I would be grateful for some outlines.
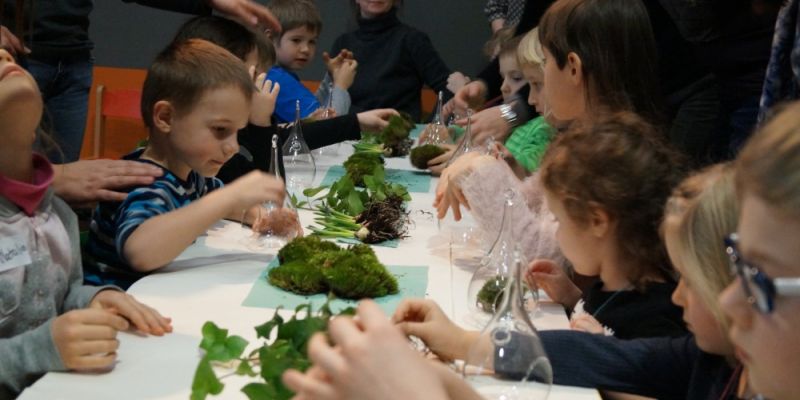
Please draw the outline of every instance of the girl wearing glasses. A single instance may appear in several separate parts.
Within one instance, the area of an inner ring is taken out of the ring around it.
[[[737,187],[742,207],[737,235],[729,237],[727,249],[738,278],[720,295],[720,303],[731,321],[730,334],[737,356],[746,367],[749,383],[755,391],[773,400],[796,399],[800,396],[800,291],[800,249],[797,242],[800,237],[800,103],[795,103],[774,118],[746,146],[737,162]]]

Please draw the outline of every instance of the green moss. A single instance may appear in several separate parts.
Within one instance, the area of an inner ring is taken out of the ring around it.
[[[381,156],[377,154],[360,152],[355,152],[343,163],[347,174],[356,186],[364,186],[363,176],[372,175],[376,168],[383,165],[383,160]]]
[[[319,268],[304,261],[297,260],[283,264],[269,271],[268,278],[270,284],[292,292],[305,295],[309,295],[324,292],[328,289],[324,279],[324,277]]]
[[[353,246],[348,249],[343,249],[332,243],[333,249],[325,245],[325,241],[297,238],[279,251],[288,261],[271,270],[268,275],[268,281],[273,285],[282,289],[303,295],[332,292],[338,297],[348,299],[375,298],[398,293],[398,284],[396,279],[377,258],[373,250],[367,245],[361,244]]]
[[[430,144],[425,144],[411,149],[410,156],[410,161],[413,166],[419,169],[428,169],[428,161],[445,153],[444,149],[436,145]]]
[[[333,250],[338,250],[339,246],[332,242],[322,240],[318,237],[314,236],[308,236],[306,237],[298,238],[288,243],[278,251],[278,258],[281,264],[288,263],[297,260],[308,260],[314,254],[320,251]]]
[[[496,308],[500,306],[502,299],[502,293],[507,283],[507,278],[503,276],[498,276],[491,279],[486,282],[478,293],[476,301],[478,308],[489,313],[493,313]]]
[[[332,292],[339,297],[349,299],[375,298],[397,293],[398,287],[396,278],[388,272],[384,266],[375,259],[362,257],[352,253],[344,253],[344,255],[338,258],[334,267],[328,268],[322,268],[322,272]]]

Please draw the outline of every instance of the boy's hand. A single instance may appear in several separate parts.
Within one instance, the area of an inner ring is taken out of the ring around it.
[[[458,71],[455,71],[448,76],[447,82],[447,86],[446,86],[449,91],[453,93],[456,93],[464,86],[471,81],[469,77]]]
[[[91,308],[101,309],[110,311],[123,317],[132,322],[136,329],[144,333],[161,336],[165,333],[172,332],[171,319],[163,316],[157,311],[152,308],[137,301],[134,297],[122,292],[114,290],[103,290],[96,294],[88,306]]]
[[[356,114],[362,131],[379,131],[384,129],[388,124],[388,120],[391,116],[400,114],[396,110],[392,109],[376,109]]]
[[[339,68],[345,60],[353,60],[353,53],[346,49],[342,49],[335,57],[331,58],[329,53],[323,51],[323,60],[329,73],[333,75],[335,70]]]
[[[249,173],[237,179],[219,190],[224,192],[231,202],[228,214],[232,214],[237,213],[241,216],[242,210],[248,209],[252,206],[267,202],[272,202],[278,205],[282,205],[285,197],[285,187],[282,181],[269,174],[257,170]]]
[[[332,75],[333,77],[334,86],[339,88],[343,90],[348,90],[352,85],[355,78],[358,64],[356,60],[345,60],[339,68],[334,71]]]
[[[540,260],[532,261],[525,275],[525,279],[530,287],[541,287],[552,300],[565,306],[571,309],[576,305],[582,294],[581,290],[569,279],[561,266],[549,260]]]
[[[266,79],[266,73],[261,73],[255,79],[255,85],[257,90],[253,94],[251,106],[250,119],[251,123],[258,126],[267,127],[271,125],[271,117],[274,111],[278,95],[280,91],[280,84]],[[251,76],[255,74],[255,67],[250,67]]]
[[[116,338],[118,331],[128,330],[129,324],[125,319],[108,311],[97,309],[81,309],[67,312],[55,318],[51,326],[51,333],[56,347],[66,368],[73,370],[93,370],[107,368],[113,365],[116,358],[116,351],[119,346],[119,342]]]
[[[405,299],[400,303],[391,319],[406,335],[413,335],[422,340],[434,354],[445,360],[460,359],[465,358],[470,347],[475,338],[474,333],[464,330],[451,321],[434,301],[424,299]]]

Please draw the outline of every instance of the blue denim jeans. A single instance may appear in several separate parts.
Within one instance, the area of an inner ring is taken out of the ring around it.
[[[43,118],[43,129],[54,138],[60,149],[47,150],[48,159],[56,163],[72,162],[79,159],[85,128],[88,109],[89,92],[91,87],[93,63],[92,59],[60,61],[52,64],[28,59],[25,66],[35,79],[41,91],[45,107],[45,114]]]

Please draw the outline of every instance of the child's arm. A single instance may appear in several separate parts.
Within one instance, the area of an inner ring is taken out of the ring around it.
[[[285,192],[283,182],[261,171],[253,171],[223,188],[214,191],[185,207],[149,218],[143,222],[130,233],[127,239],[117,237],[118,249],[134,270],[141,272],[148,272],[161,267],[172,261],[213,224],[220,219],[233,215],[262,202],[271,201],[282,204]]]
[[[313,112],[320,108],[320,104],[312,92],[307,89],[300,81],[288,72],[280,68],[272,68],[266,77],[274,83],[279,84],[281,89],[278,95],[274,113],[277,118],[279,123],[290,122],[294,121],[296,101],[300,100],[300,117],[304,118]]]

